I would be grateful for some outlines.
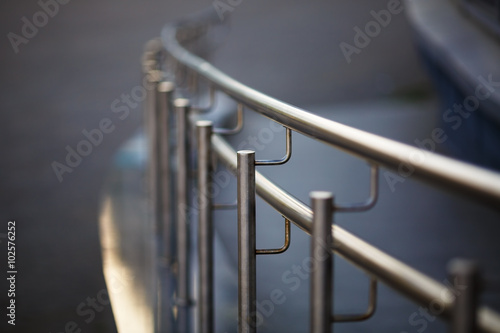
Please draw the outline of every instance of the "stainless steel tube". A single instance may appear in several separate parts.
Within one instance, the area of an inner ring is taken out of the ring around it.
[[[156,126],[158,113],[157,92],[157,82],[152,74],[152,69],[144,74],[146,74],[145,80],[152,89],[146,90],[144,119],[144,123],[146,138],[146,148],[148,156],[148,161],[146,169],[148,218],[148,228],[151,233],[152,239],[156,239],[159,235],[158,221],[159,217],[158,212],[160,198],[159,195],[158,178],[158,151],[157,147],[158,139],[158,130]],[[155,315],[154,319],[155,325],[159,326],[162,320],[161,307],[161,295],[157,292],[154,293],[155,298],[154,307]],[[159,275],[152,275],[150,282],[154,283],[156,287],[160,288],[161,278]],[[153,259],[153,263],[157,260],[158,254],[156,243],[155,246],[150,247],[151,255]],[[157,64],[156,61],[152,60],[150,65],[154,68]]]
[[[174,321],[171,301],[174,291],[168,277],[171,275],[171,263],[173,259],[173,234],[172,194],[173,188],[172,183],[170,163],[171,159],[170,144],[170,132],[171,128],[170,117],[173,110],[173,101],[174,83],[163,81],[157,85],[157,99],[156,103],[157,107],[156,124],[156,159],[157,163],[156,168],[157,177],[156,186],[156,219],[157,228],[161,233],[161,238],[159,251],[158,272],[158,278],[157,285],[159,289],[157,293],[158,297],[157,304],[157,331],[160,333],[172,331]]]
[[[500,177],[498,173],[464,163],[357,129],[318,116],[273,98],[242,84],[223,73],[208,62],[194,55],[181,46],[176,38],[177,26],[171,25],[165,27],[162,32],[162,41],[167,52],[188,68],[198,73],[220,91],[224,92],[235,100],[276,121],[296,131],[321,141],[335,146],[349,153],[398,172],[401,168],[409,166],[413,171],[412,176],[426,181],[441,188],[473,198],[482,203],[487,203],[497,210],[500,206]]]
[[[146,79],[148,83],[153,89],[146,90],[144,121],[148,159],[146,174],[147,174],[147,183],[148,199],[152,216],[153,226],[155,229],[155,233],[157,230],[157,204],[158,200],[157,195],[158,195],[157,186],[158,177],[157,168],[158,163],[157,148],[157,128],[155,124],[157,123],[157,85],[158,83],[149,71],[146,75]]]
[[[238,216],[238,333],[255,333],[256,331],[256,234],[255,218],[256,216],[255,168],[255,151],[243,150],[237,152],[237,184]]]
[[[333,198],[331,192],[323,192],[317,191],[310,194],[312,208],[313,212],[312,231],[310,254],[311,265],[312,263],[310,282],[310,333],[327,333],[332,331],[332,325],[331,320],[333,305],[332,288],[333,276],[332,272],[333,264],[333,256],[331,251],[332,241],[331,227],[333,211]]]
[[[142,63],[144,76],[143,80],[146,90],[146,94],[144,104],[145,108],[143,121],[148,157],[148,163],[146,169],[146,178],[148,209],[148,227],[151,233],[150,235],[154,239],[161,237],[161,206],[162,196],[160,182],[161,182],[160,167],[161,154],[160,149],[160,137],[161,130],[159,126],[159,118],[161,117],[162,109],[160,98],[160,94],[157,89],[160,79],[158,68],[159,64],[158,59],[161,52],[161,44],[157,38],[147,43],[143,56]],[[160,333],[163,328],[168,326],[170,312],[162,309],[169,309],[168,298],[164,297],[168,294],[168,286],[166,282],[166,268],[163,261],[158,258],[158,248],[156,242],[150,249],[152,253],[153,263],[157,264],[155,274],[151,275],[150,283],[154,285],[155,290],[154,315],[155,330]]]
[[[479,292],[479,273],[478,266],[472,261],[460,259],[454,259],[448,266],[449,277],[454,286],[454,290],[451,291],[454,299],[455,298],[451,323],[451,333],[472,333],[476,332],[477,314],[477,307]]]
[[[209,121],[199,121],[196,123],[198,144],[198,205],[199,209],[198,218],[198,255],[199,269],[198,302],[198,332],[203,333],[210,333],[214,332],[214,328],[213,315],[214,311],[213,290],[213,237],[212,214],[212,198],[210,193],[211,185],[212,166],[211,159],[211,137],[213,129],[213,124]]]
[[[157,101],[158,108],[156,129],[157,127],[157,166],[158,178],[157,187],[158,196],[157,203],[158,207],[157,212],[159,219],[158,223],[159,227],[162,232],[162,255],[166,263],[172,262],[172,245],[173,237],[172,233],[173,229],[172,225],[173,221],[172,206],[172,193],[173,187],[171,183],[171,169],[170,165],[171,161],[170,136],[171,127],[170,120],[173,109],[173,95],[175,87],[172,82],[163,81],[158,84]]]
[[[189,267],[189,224],[188,217],[189,213],[188,198],[188,172],[189,168],[188,161],[188,124],[189,102],[187,99],[176,99],[174,102],[176,113],[177,145],[177,245],[177,296],[176,301],[178,308],[178,318],[177,316],[178,331],[182,333],[189,333],[189,305],[190,301],[189,288],[190,284]]]
[[[446,289],[444,285],[418,271],[353,235],[337,225],[332,226],[333,243],[332,250],[360,268],[369,274],[374,276],[382,282],[410,299],[423,306],[428,306],[431,302],[441,299],[442,291]],[[313,214],[309,207],[267,179],[256,171],[256,190],[259,196],[279,212],[307,233],[311,235]],[[236,153],[224,139],[217,135],[212,135],[212,142],[213,148],[220,161],[232,171],[236,170]],[[478,326],[482,332],[500,332],[500,316],[489,308],[483,306],[478,309]],[[449,320],[452,312],[452,301],[443,301],[444,311],[439,315],[443,318]]]

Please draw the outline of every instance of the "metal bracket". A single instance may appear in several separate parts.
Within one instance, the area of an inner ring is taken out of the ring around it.
[[[242,103],[238,103],[237,108],[237,123],[235,127],[231,129],[217,128],[214,129],[213,132],[218,134],[227,135],[231,135],[239,133],[242,130],[243,126],[243,105]]]
[[[370,177],[370,196],[365,202],[342,205],[335,205],[335,212],[357,212],[366,211],[372,208],[376,203],[378,199],[379,185],[379,169],[378,165],[374,164],[370,164],[371,168]]]
[[[269,165],[281,165],[287,163],[291,157],[292,153],[292,132],[288,127],[284,127],[286,128],[286,153],[284,157],[278,160],[256,160],[255,163],[256,166]]]
[[[331,320],[333,322],[350,322],[363,321],[368,319],[374,315],[376,309],[377,295],[377,279],[370,277],[369,305],[367,309],[364,313],[360,314],[352,314],[336,315],[332,315]]]
[[[285,240],[284,244],[281,248],[277,249],[256,249],[256,255],[268,255],[279,254],[284,252],[289,248],[290,242],[291,225],[289,219],[285,218]]]

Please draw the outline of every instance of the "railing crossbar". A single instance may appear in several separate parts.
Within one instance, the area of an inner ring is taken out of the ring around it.
[[[341,256],[368,274],[374,276],[383,283],[423,306],[428,306],[433,302],[438,302],[444,310],[438,315],[444,319],[450,319],[453,309],[453,303],[448,299],[443,300],[441,296],[447,288],[444,284],[440,283],[387,254],[350,233],[337,225],[332,226],[333,244],[332,251]],[[273,183],[256,170],[255,176],[257,194],[272,207],[291,221],[302,230],[311,236],[312,229],[313,213],[311,208]],[[212,135],[213,150],[223,164],[234,173],[236,169],[236,153],[228,143],[218,135]],[[497,332],[500,325],[500,316],[489,308],[483,306],[478,309],[478,326],[482,332]]]
[[[212,332],[214,325],[213,277],[213,234],[212,215],[213,209],[235,208],[231,205],[214,204],[209,194],[213,169],[211,164],[213,154],[238,178],[238,332],[256,332],[255,314],[256,292],[256,254],[280,254],[290,245],[290,221],[311,236],[311,254],[326,253],[327,260],[316,260],[311,277],[310,328],[313,333],[331,332],[331,321],[350,321],[367,319],[374,313],[376,302],[376,280],[381,282],[424,307],[438,304],[441,311],[434,314],[452,323],[453,332],[500,332],[500,314],[484,306],[477,308],[479,276],[475,266],[462,261],[450,270],[451,276],[471,287],[469,291],[454,299],[442,296],[454,292],[457,287],[448,287],[378,249],[333,223],[333,213],[363,211],[372,208],[377,201],[379,182],[379,166],[398,172],[404,167],[411,170],[411,175],[447,190],[457,192],[500,209],[500,174],[347,126],[318,116],[275,99],[242,84],[226,75],[206,61],[196,56],[182,46],[178,40],[194,40],[208,28],[210,22],[203,20],[191,26],[187,21],[165,27],[162,33],[163,50],[156,39],[145,54],[144,68],[158,89],[151,97],[158,97],[157,111],[175,111],[176,125],[176,192],[177,213],[170,216],[162,202],[169,187],[170,168],[165,163],[171,149],[167,134],[163,127],[169,123],[162,113],[151,115],[148,124],[155,140],[150,142],[153,153],[151,167],[152,175],[163,175],[152,179],[158,224],[171,225],[175,216],[177,240],[175,258],[177,281],[175,297],[176,311],[176,325],[179,332],[191,332],[190,315],[191,297],[189,260],[191,219],[187,216],[189,204],[189,165],[191,153],[190,141],[190,113],[204,113],[214,108],[216,94],[223,93],[238,103],[238,119],[234,129],[214,129],[212,122],[202,121],[197,122],[198,156],[197,185],[199,190],[198,239],[199,260],[198,325],[202,332]],[[278,165],[289,161],[292,150],[292,130],[361,158],[371,164],[370,185],[370,196],[365,202],[337,206],[331,192],[311,192],[311,208],[254,170],[257,165]],[[255,161],[255,151],[235,151],[220,134],[235,134],[243,128],[243,106],[248,108],[286,127],[286,155],[280,160]],[[334,315],[331,289],[333,282],[332,267],[333,253],[339,255],[369,275],[371,280],[369,305],[367,311],[361,314]],[[281,249],[257,250],[255,237],[256,193],[285,218],[285,244]],[[179,98],[172,103],[175,87],[182,96],[185,90],[180,85],[188,84],[193,94],[198,94],[200,78],[207,81],[210,95],[208,107],[192,106],[188,99]],[[169,58],[174,61],[173,75],[177,78],[176,86],[164,87],[162,66],[168,63]],[[169,238],[170,233],[164,233],[165,240]],[[161,123],[153,124],[161,118]]]
[[[412,175],[432,184],[489,204],[497,210],[500,206],[500,178],[497,173],[461,162],[370,133],[329,120],[273,98],[251,88],[231,78],[206,61],[194,55],[181,46],[176,38],[176,25],[165,26],[162,32],[162,41],[167,52],[188,68],[196,72],[203,77],[216,88],[247,107],[293,130],[338,148],[373,163],[380,165],[397,172],[402,166],[409,165],[413,171]]]

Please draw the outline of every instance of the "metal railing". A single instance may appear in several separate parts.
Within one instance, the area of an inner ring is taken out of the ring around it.
[[[146,102],[146,125],[150,155],[150,185],[157,226],[160,233],[162,265],[168,276],[175,276],[174,288],[160,280],[157,320],[157,331],[191,332],[190,307],[197,306],[199,332],[214,332],[213,257],[213,236],[212,213],[216,208],[209,193],[212,180],[212,159],[215,155],[237,178],[238,242],[238,332],[256,332],[256,255],[284,252],[289,244],[289,222],[311,235],[311,281],[310,332],[330,332],[332,322],[365,320],[374,313],[376,301],[376,282],[380,281],[424,307],[433,302],[443,310],[438,315],[449,322],[453,332],[500,332],[500,315],[487,307],[478,306],[477,268],[472,262],[458,261],[450,266],[449,274],[468,288],[456,297],[442,297],[444,291],[450,296],[453,290],[376,248],[334,224],[333,216],[337,212],[368,210],[376,204],[378,188],[378,167],[397,171],[403,165],[411,165],[413,176],[439,187],[459,193],[496,208],[500,208],[500,175],[495,173],[425,151],[425,159],[415,163],[413,157],[422,155],[422,150],[322,118],[258,92],[229,77],[204,60],[194,55],[187,47],[196,48],[195,41],[208,31],[214,22],[208,14],[165,27],[161,39],[154,40],[148,45],[144,58],[145,75],[151,85]],[[291,156],[292,131],[298,132],[365,160],[372,165],[370,198],[364,203],[345,206],[336,205],[330,192],[314,192],[310,193],[311,207],[303,203],[256,171],[256,166],[284,164]],[[226,95],[238,103],[240,113],[243,106],[273,120],[287,128],[287,152],[282,160],[262,161],[255,160],[255,152],[248,150],[236,152],[222,136],[238,132],[242,125],[241,117],[233,130],[216,129],[211,121],[203,120],[203,114],[210,110],[216,96],[215,92]],[[370,304],[366,313],[348,316],[337,316],[332,313],[333,254],[340,255],[370,275]],[[280,249],[256,250],[255,227],[255,200],[257,194],[286,219],[286,244]],[[190,222],[198,222],[198,252],[199,282],[196,306],[192,301],[190,286],[189,237]],[[191,221],[188,209],[190,201],[190,162],[197,160],[197,221]],[[206,83],[210,97],[209,107],[193,106],[201,79]],[[190,114],[198,114],[195,121]]]

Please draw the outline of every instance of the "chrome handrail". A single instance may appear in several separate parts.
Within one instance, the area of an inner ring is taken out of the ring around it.
[[[255,332],[255,322],[251,323],[252,304],[255,300],[255,256],[258,251],[255,247],[255,194],[308,234],[313,234],[313,225],[323,227],[332,223],[327,215],[338,211],[330,194],[316,191],[311,197],[319,210],[313,210],[255,170],[256,162],[252,151],[235,152],[223,137],[215,133],[211,123],[206,121],[190,124],[188,114],[197,110],[186,98],[174,100],[175,92],[163,93],[161,87],[175,87],[177,78],[171,78],[168,73],[157,75],[165,66],[165,56],[172,58],[176,64],[175,73],[183,65],[183,84],[188,74],[193,73],[207,82],[211,92],[221,92],[249,108],[283,125],[289,131],[294,130],[366,160],[372,165],[372,192],[366,208],[371,208],[376,201],[377,167],[382,166],[396,171],[403,165],[412,165],[415,176],[448,190],[458,191],[500,209],[500,174],[428,152],[320,117],[275,99],[248,87],[224,74],[206,61],[194,55],[181,45],[177,39],[186,29],[197,26],[191,20],[166,26],[162,33],[163,48],[156,41],[146,52],[146,74],[155,71],[155,89],[150,90],[146,105],[147,116],[154,120],[146,122],[155,137],[149,137],[151,165],[150,175],[154,181],[150,182],[155,212],[162,212],[168,219],[157,218],[157,222],[165,228],[171,228],[175,219],[177,235],[177,249],[172,253],[169,244],[165,244],[168,262],[177,277],[178,289],[169,296],[177,298],[173,304],[167,299],[161,310],[166,306],[176,307],[177,331],[191,332],[189,321],[191,303],[189,285],[189,231],[188,200],[189,157],[193,148],[188,143],[193,140],[191,130],[196,129],[198,136],[198,215],[200,247],[211,250],[213,244],[211,213],[215,205],[206,194],[210,187],[211,155],[215,154],[221,162],[238,177],[238,216],[240,245],[239,280],[244,287],[239,286],[239,332]],[[323,239],[313,238],[311,248],[325,241],[333,253],[339,254],[364,271],[373,279],[379,280],[419,304],[426,306],[433,302],[442,306],[441,317],[459,326],[457,311],[476,314],[475,304],[465,305],[460,297],[443,299],[443,293],[451,293],[451,289],[376,248],[333,223],[329,234],[316,230]],[[211,286],[213,280],[212,255],[205,250],[199,253],[200,281],[198,303],[199,327],[202,332],[211,332],[213,328],[213,298]],[[167,120],[176,115],[176,162],[177,176],[175,196],[178,207],[172,218],[159,198],[168,197],[161,191],[169,191],[172,187],[171,170],[165,171],[165,152],[170,155],[170,139],[161,130],[170,132],[168,121],[157,126],[154,119]],[[315,295],[313,309],[324,309],[310,321],[313,332],[327,332],[333,314],[324,312],[325,304],[330,304],[332,295],[323,295],[319,287],[311,285]],[[484,306],[477,311],[477,327],[484,332],[500,332],[500,314]],[[311,281],[320,281],[321,286],[330,286],[328,282],[332,277],[327,274],[318,277],[313,268]],[[327,262],[320,265],[320,272],[327,272],[333,258],[329,258]],[[172,233],[164,231],[164,243],[174,241]],[[467,279],[472,271],[458,270],[458,275]],[[412,163],[412,157],[424,155],[422,163]],[[204,26],[211,20],[205,16]],[[209,137],[212,144],[205,144]],[[154,186],[155,181],[163,186]],[[371,309],[364,318],[372,314]]]
[[[404,165],[412,168],[414,176],[446,189],[459,192],[490,204],[496,209],[500,209],[500,174],[488,170],[419,149],[414,147],[323,118],[268,96],[245,85],[226,75],[211,64],[188,51],[180,45],[176,38],[178,26],[173,24],[165,27],[162,32],[162,41],[166,51],[179,62],[205,79],[218,90],[225,93],[237,101],[273,120],[293,130],[339,148],[366,160],[396,171]],[[424,160],[419,163],[411,162],[415,156],[424,156]]]
[[[387,254],[350,233],[339,226],[333,224],[332,229],[333,244],[332,250],[360,268],[419,304],[426,307],[432,302],[439,300],[444,308],[441,316],[448,320],[453,310],[453,301],[443,301],[441,295],[447,288],[444,284],[440,283]],[[311,235],[313,215],[312,209],[272,182],[260,173],[256,171],[256,186],[257,194],[276,210],[287,218],[309,235]],[[217,135],[212,135],[212,144],[214,151],[229,170],[237,170],[236,153],[224,139]],[[479,309],[479,326],[483,332],[500,332],[500,315],[485,306]]]

